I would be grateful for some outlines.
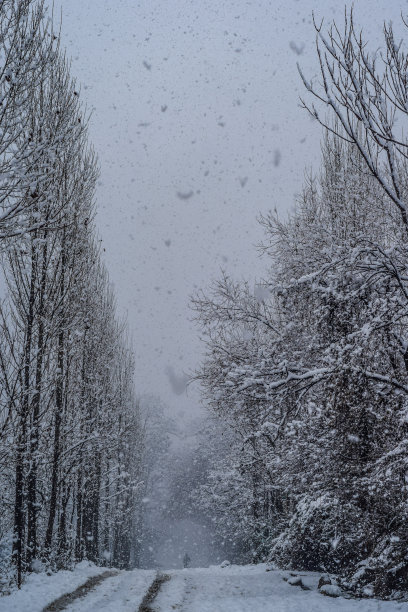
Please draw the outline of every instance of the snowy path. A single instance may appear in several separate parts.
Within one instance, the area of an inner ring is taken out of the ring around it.
[[[408,612],[408,603],[382,602],[375,600],[348,600],[342,597],[335,599],[321,595],[314,589],[307,591],[283,581],[284,571],[266,571],[266,565],[262,565],[200,568],[181,570],[171,570],[163,573],[170,575],[170,580],[163,582],[157,596],[147,609],[153,612],[379,612]],[[156,577],[156,570],[134,570],[130,571],[119,571],[117,575],[107,578],[85,596],[76,600],[64,608],[64,612],[137,612],[146,594]],[[64,594],[71,593],[91,576],[98,575],[107,570],[83,562],[72,572],[64,571],[49,577],[45,575],[34,575],[29,578],[21,590],[0,598],[0,612],[41,612],[47,604]],[[316,587],[319,574],[308,574],[303,579],[305,584]]]
[[[152,606],[153,612],[236,612],[368,612],[388,612],[401,611],[408,612],[408,603],[381,602],[372,600],[353,601],[342,598],[330,598],[313,591],[306,591],[290,585],[283,581],[281,572],[276,571],[266,572],[264,564],[257,566],[233,566],[222,569],[218,567],[203,569],[195,569],[172,571],[168,572],[171,576],[170,581],[164,583]]]
[[[66,608],[66,612],[137,612],[146,592],[157,574],[154,570],[135,570],[133,571],[122,571],[117,575],[107,579],[103,582],[94,590],[90,592],[84,597],[77,600]]]
[[[64,570],[50,576],[44,572],[30,574],[19,591],[15,590],[11,595],[0,597],[0,612],[41,612],[47,606],[65,594],[71,593],[86,582],[90,578],[103,574],[107,568],[98,567],[85,561],[83,561],[75,567],[74,571],[70,571]]]

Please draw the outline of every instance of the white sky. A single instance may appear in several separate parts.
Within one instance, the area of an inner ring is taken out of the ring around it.
[[[309,77],[317,73],[311,12],[327,19],[343,19],[344,3],[328,0],[54,0],[56,17],[62,12],[62,33],[68,56],[72,56],[72,72],[82,84],[82,101],[94,110],[89,133],[100,159],[101,176],[98,188],[98,227],[105,249],[104,257],[115,287],[120,313],[127,312],[135,346],[138,392],[158,394],[174,413],[196,413],[199,400],[197,390],[177,396],[165,370],[171,366],[177,378],[198,365],[201,348],[188,306],[190,295],[218,276],[221,266],[236,277],[261,277],[264,264],[258,259],[254,245],[263,238],[256,216],[276,206],[283,214],[292,207],[296,193],[300,190],[305,167],[318,166],[321,129],[298,107],[302,85],[295,65],[298,60]],[[408,2],[400,0],[356,0],[355,5],[356,19],[375,48],[379,45],[383,19],[399,22],[400,12],[408,13]]]

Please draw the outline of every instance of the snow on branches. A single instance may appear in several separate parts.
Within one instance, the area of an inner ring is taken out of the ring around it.
[[[236,283],[225,275],[207,294],[201,293],[192,301],[206,344],[206,354],[198,375],[207,404],[236,436],[229,458],[214,459],[207,486],[200,491],[203,505],[232,510],[232,525],[248,525],[244,532],[248,548],[285,566],[337,572],[350,588],[364,589],[368,583],[378,596],[389,597],[408,588],[406,559],[408,483],[406,451],[408,436],[408,261],[406,204],[407,200],[407,144],[398,129],[407,114],[406,83],[407,52],[395,42],[391,26],[384,27],[385,50],[380,58],[370,54],[349,13],[342,31],[335,23],[326,34],[316,25],[318,58],[322,77],[321,85],[304,81],[307,93],[332,110],[333,116],[324,122],[316,105],[303,104],[325,127],[320,174],[307,180],[294,213],[284,221],[272,213],[261,219],[266,234],[262,250],[269,263],[263,283],[266,297],[260,301],[247,284]],[[225,538],[231,528],[224,519],[219,524]],[[243,503],[237,506],[237,489],[241,486]]]

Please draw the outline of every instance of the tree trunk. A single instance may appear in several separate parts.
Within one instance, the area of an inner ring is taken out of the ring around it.
[[[35,393],[32,402],[32,420],[30,434],[30,451],[31,465],[29,473],[27,477],[27,567],[31,568],[32,561],[37,557],[37,516],[38,512],[37,503],[37,480],[38,466],[39,426],[40,403],[41,398],[44,349],[44,306],[47,265],[47,243],[45,242],[42,255],[42,267],[40,287],[40,301],[38,311],[38,331]],[[47,232],[45,232],[45,241]]]
[[[58,478],[60,467],[60,461],[61,427],[64,402],[64,365],[65,343],[65,317],[64,308],[65,276],[66,256],[65,231],[62,239],[61,260],[61,273],[59,287],[59,291],[61,302],[61,310],[60,314],[58,339],[57,360],[56,395],[55,408],[55,422],[53,452],[53,460],[51,484],[50,504],[47,528],[45,539],[45,554],[49,558],[51,552],[53,531],[56,513],[58,497]]]
[[[58,491],[58,481],[60,453],[60,444],[63,400],[63,375],[64,339],[64,331],[60,329],[58,341],[58,354],[57,363],[58,371],[57,375],[56,394],[55,425],[54,433],[53,456],[50,502],[48,521],[44,547],[46,556],[49,557],[51,552],[53,531],[57,507]]]
[[[20,411],[18,441],[17,445],[15,475],[15,495],[13,541],[13,547],[12,552],[17,572],[17,584],[20,589],[22,579],[22,575],[25,570],[25,552],[24,548],[25,532],[25,516],[24,497],[25,471],[24,467],[26,459],[27,420],[29,415],[29,408],[31,361],[31,352],[33,333],[34,317],[35,285],[37,274],[37,254],[36,247],[32,245],[31,258],[30,291],[29,295],[28,312],[25,333],[23,378],[23,389],[22,402]]]

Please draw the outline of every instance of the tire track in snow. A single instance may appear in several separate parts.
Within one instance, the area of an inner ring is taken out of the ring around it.
[[[155,579],[150,586],[137,612],[152,612],[153,610],[152,605],[159,592],[160,589],[163,583],[171,579],[171,576],[168,574],[158,574]]]
[[[68,605],[72,603],[76,600],[84,597],[104,580],[110,577],[117,575],[118,571],[107,571],[103,573],[89,578],[85,583],[81,585],[74,591],[63,595],[46,606],[43,610],[43,612],[59,612],[66,609]]]
[[[155,570],[137,570],[128,571],[122,570],[104,580],[95,588],[89,591],[82,597],[78,597],[70,601],[66,607],[62,608],[49,610],[49,612],[58,612],[63,609],[66,612],[136,612],[141,604],[146,594],[156,579],[157,575]]]

